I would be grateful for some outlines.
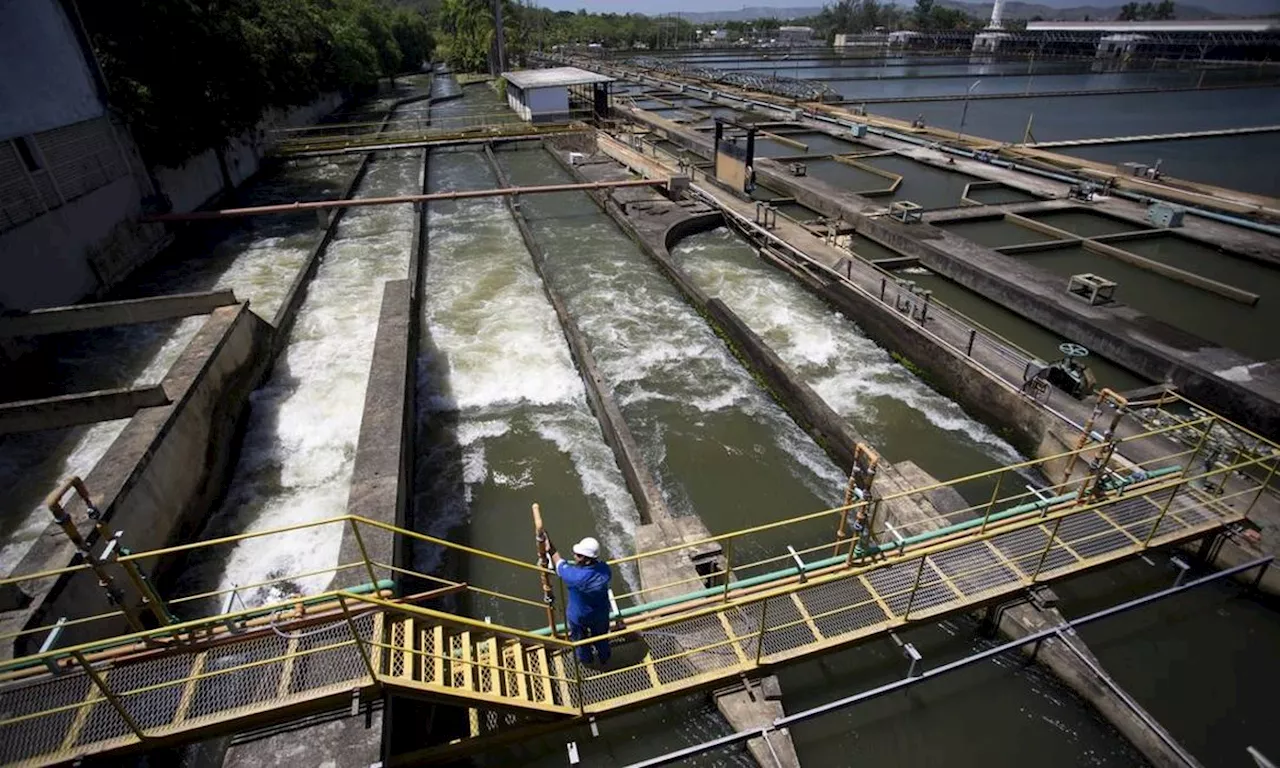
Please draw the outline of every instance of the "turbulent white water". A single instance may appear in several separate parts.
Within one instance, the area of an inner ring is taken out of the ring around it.
[[[175,263],[158,267],[136,281],[129,295],[146,295],[229,288],[263,318],[272,319],[297,269],[321,233],[312,220],[301,225],[297,221],[263,220],[237,230],[208,251],[196,250]],[[0,548],[0,574],[10,574],[51,521],[42,499],[63,478],[88,475],[130,421],[123,419],[60,431],[56,435],[14,436],[0,443],[0,481],[6,518],[17,519]],[[103,387],[142,386],[159,383],[204,322],[203,316],[180,321],[128,326],[68,336],[59,349],[59,368],[66,371],[66,386],[70,392]],[[286,169],[277,176],[257,183],[240,198],[247,203],[286,200],[302,187],[335,187],[352,172],[352,163],[313,162]]]
[[[805,291],[800,285],[757,261],[749,248],[726,228],[688,238],[677,246],[674,253],[695,282],[727,303],[838,412],[873,437],[887,436],[904,406],[936,428],[979,449],[995,460],[1008,463],[1019,460],[1015,450],[987,427],[966,414],[955,402],[937,393],[858,330],[856,325]]]
[[[456,420],[452,429],[436,429],[420,455],[419,486],[419,530],[442,538],[469,523],[471,540],[517,556],[528,555],[528,503],[539,500],[547,510],[548,525],[558,522],[561,533],[589,526],[611,552],[629,552],[637,513],[615,461],[586,402],[585,393],[557,319],[515,225],[501,200],[493,198],[432,205],[429,211],[429,252],[424,294],[424,348],[420,369],[421,418],[427,427]],[[496,185],[482,154],[470,153],[433,153],[430,172],[432,189],[461,189]],[[592,518],[567,521],[563,502],[584,495]],[[416,568],[430,573],[439,567],[439,550],[425,550],[415,557]],[[566,478],[549,459],[548,450],[567,458],[574,474]],[[451,477],[447,466],[454,448],[460,453],[461,478]],[[462,484],[462,498],[446,504],[449,484]],[[481,492],[496,500],[476,507]],[[501,530],[509,519],[511,530]]]
[[[310,285],[286,346],[265,384],[252,394],[249,421],[236,467],[221,507],[212,514],[204,537],[247,533],[344,515],[384,283],[406,277],[416,214],[408,205],[349,209],[344,216]],[[335,563],[344,530],[340,524],[277,536],[245,540],[229,552],[204,562],[187,574],[188,581],[224,589],[324,568]],[[356,193],[361,197],[412,193],[417,184],[419,154],[385,155],[374,161]],[[241,597],[250,605],[296,593],[321,591],[333,578],[327,573],[245,592]]]

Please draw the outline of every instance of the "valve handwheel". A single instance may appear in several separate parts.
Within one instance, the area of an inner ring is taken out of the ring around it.
[[[1070,342],[1065,342],[1059,345],[1059,349],[1066,357],[1073,358],[1083,358],[1088,356],[1089,352],[1087,348],[1079,344]]]

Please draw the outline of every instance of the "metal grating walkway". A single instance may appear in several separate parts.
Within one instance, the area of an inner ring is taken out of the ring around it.
[[[0,686],[0,762],[39,766],[130,748],[149,748],[290,719],[311,711],[336,708],[385,688],[469,707],[474,736],[520,717],[563,721],[638,706],[769,666],[816,654],[904,625],[967,608],[1156,546],[1202,536],[1244,516],[1186,484],[1120,496],[1104,506],[1062,509],[949,541],[919,553],[898,553],[810,575],[807,582],[776,585],[708,605],[695,605],[674,616],[632,624],[643,643],[622,647],[612,669],[579,667],[566,641],[540,638],[523,631],[345,592],[342,608],[296,632],[273,626],[221,637],[215,644],[176,644],[90,664],[80,655],[59,674],[45,673]]]

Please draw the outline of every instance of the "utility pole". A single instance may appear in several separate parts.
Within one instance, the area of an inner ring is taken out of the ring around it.
[[[494,13],[496,56],[495,65],[498,71],[491,73],[496,76],[500,76],[507,68],[506,61],[503,16],[503,0],[494,0]]]

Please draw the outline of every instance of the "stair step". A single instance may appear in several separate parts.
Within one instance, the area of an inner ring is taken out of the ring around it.
[[[527,652],[529,667],[533,674],[530,679],[532,699],[536,702],[543,703],[553,703],[551,687],[547,678],[550,669],[545,647],[537,646]]]
[[[521,700],[526,701],[531,701],[531,682],[528,673],[528,668],[524,645],[520,644],[518,653],[516,654],[517,672],[517,679],[516,677],[518,695]]]
[[[502,686],[501,673],[495,667],[500,666],[500,661],[496,637],[490,637],[485,639],[477,641],[475,645],[476,659],[476,690],[481,693],[496,696],[502,696]]]
[[[447,647],[443,626],[437,624],[427,629],[422,630],[419,640],[419,647],[423,654],[421,658],[421,678],[422,682],[445,686],[444,657],[447,653]]]
[[[450,686],[456,689],[466,691],[475,691],[474,676],[473,653],[470,632],[465,631],[451,637],[450,670]]]
[[[415,627],[414,619],[405,617],[402,621],[394,623],[392,630],[391,644],[395,650],[390,650],[387,655],[391,668],[391,675],[405,679],[416,679],[415,668],[415,662],[419,661],[418,656],[414,651]]]
[[[570,678],[564,659],[564,652],[558,651],[553,653],[551,657],[552,665],[552,673],[557,679],[552,687],[553,691],[557,692],[559,696],[558,705],[575,708],[576,704],[573,699]]]

